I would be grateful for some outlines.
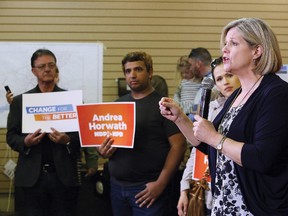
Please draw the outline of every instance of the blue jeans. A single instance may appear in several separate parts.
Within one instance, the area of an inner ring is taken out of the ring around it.
[[[170,187],[167,187],[163,192],[152,205],[148,208],[145,206],[140,208],[138,203],[137,205],[135,196],[140,192],[145,189],[146,185],[134,186],[122,186],[111,182],[111,205],[112,203],[113,216],[166,216],[168,212],[166,212],[168,206],[169,200]]]
[[[35,186],[27,188],[23,188],[26,205],[27,216],[72,216],[76,215],[77,205],[77,200],[79,191],[79,187],[68,187],[62,184],[55,173],[42,173],[38,181]]]

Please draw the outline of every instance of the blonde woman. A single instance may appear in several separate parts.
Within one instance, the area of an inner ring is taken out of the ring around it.
[[[234,91],[240,87],[240,82],[237,76],[225,71],[224,68],[222,57],[221,57],[214,60],[211,64],[211,69],[212,75],[215,85],[219,92],[219,93],[215,100],[211,101],[209,105],[209,109],[208,120],[213,121],[214,119],[222,109],[226,100]],[[179,216],[184,216],[187,211],[188,203],[188,190],[190,187],[189,182],[192,178],[193,174],[195,153],[195,147],[191,152],[190,157],[186,164],[186,167],[183,174],[181,182],[181,192],[177,207]],[[207,211],[206,215],[208,215],[208,209],[211,209],[211,199],[209,199],[211,196],[211,191],[206,192],[206,203]]]
[[[211,215],[288,215],[288,144],[287,140],[288,122],[288,84],[275,74],[279,71],[282,65],[280,50],[277,39],[270,26],[262,20],[257,18],[244,18],[230,22],[223,30],[221,38],[224,70],[238,76],[242,87],[233,93],[227,100],[223,108],[212,123],[196,115],[193,124],[172,99],[164,98],[159,102],[161,115],[175,122],[185,136],[196,146],[208,154],[210,172],[212,180],[213,206]]]

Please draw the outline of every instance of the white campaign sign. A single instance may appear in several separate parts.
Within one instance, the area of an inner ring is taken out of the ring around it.
[[[79,130],[77,114],[76,106],[82,104],[83,99],[81,90],[76,90],[72,91],[65,91],[57,92],[45,93],[23,94],[22,124],[22,133],[32,133],[41,128],[41,132],[51,132],[51,127],[61,132],[73,132]]]

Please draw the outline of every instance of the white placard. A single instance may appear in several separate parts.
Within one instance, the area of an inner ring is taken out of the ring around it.
[[[41,132],[51,132],[51,127],[55,128],[57,131],[64,132],[73,132],[79,130],[78,123],[76,106],[82,104],[83,99],[81,90],[76,90],[72,91],[65,91],[57,92],[45,93],[23,94],[22,122],[22,133],[32,133],[41,128]]]
[[[288,65],[286,64],[284,64],[281,68],[281,70],[277,73],[281,78],[287,82],[288,82]]]

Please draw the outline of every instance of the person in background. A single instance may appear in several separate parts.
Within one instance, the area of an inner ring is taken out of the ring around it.
[[[201,80],[205,77],[213,78],[211,76],[211,66],[210,66],[212,59],[210,52],[205,48],[201,47],[197,47],[199,48],[193,48],[189,54],[188,56],[188,60],[190,64],[190,70],[193,71],[194,75],[200,79]],[[197,91],[193,104],[194,104],[193,113],[197,113],[199,108],[201,98],[202,88],[201,88]],[[213,94],[211,96],[211,100],[214,100],[216,94],[213,90]]]
[[[158,75],[153,75],[152,77],[151,84],[152,86],[156,91],[164,96],[168,97],[168,86],[166,81],[162,76]]]
[[[238,77],[228,72],[224,71],[223,59],[221,57],[214,60],[211,64],[212,71],[212,75],[215,85],[219,92],[219,93],[216,97],[216,99],[210,102],[209,107],[208,120],[213,121],[214,119],[222,109],[226,100],[234,91],[240,87],[240,82]],[[195,149],[194,147],[187,162],[181,182],[181,194],[179,199],[177,209],[178,207],[178,216],[185,216],[187,211],[188,205],[188,189],[190,188],[189,181],[192,179],[193,175],[195,156]],[[211,201],[210,197],[211,189],[206,196],[206,203],[207,211],[206,215],[208,215],[210,211],[211,207]]]
[[[175,122],[182,132],[195,146],[208,154],[210,172],[212,180],[213,206],[211,215],[288,215],[288,156],[288,111],[288,83],[283,80],[276,74],[280,69],[282,65],[281,53],[276,36],[269,25],[263,20],[256,18],[242,18],[229,23],[224,27],[221,37],[221,43],[223,55],[224,70],[238,76],[242,87],[233,93],[227,100],[223,108],[212,123],[196,114],[194,123],[191,121],[171,99],[163,98],[159,103],[162,115]]]
[[[33,133],[27,134],[22,134],[22,94],[13,98],[8,116],[6,137],[8,145],[19,154],[15,175],[15,186],[23,188],[26,205],[25,205],[27,216],[71,216],[76,214],[77,201],[79,188],[79,184],[77,162],[80,152],[80,142],[78,133],[74,132],[64,133],[54,128],[51,128],[52,132],[48,133],[42,132],[40,128]],[[57,64],[56,56],[50,50],[44,49],[38,49],[32,54],[31,61],[32,72],[37,79],[38,85],[25,94],[64,91],[64,89],[59,88],[55,82],[55,80],[58,76],[56,72]]]
[[[136,129],[133,149],[121,148],[116,148],[112,146],[114,140],[110,137],[106,138],[98,150],[101,156],[109,157],[109,166],[111,189],[111,199],[113,214],[115,216],[138,216],[142,215],[149,216],[163,216],[168,214],[167,204],[168,205],[170,193],[169,184],[179,165],[184,154],[186,147],[185,137],[180,132],[176,125],[162,116],[159,112],[158,102],[163,96],[155,91],[151,84],[153,72],[153,66],[151,56],[144,52],[131,52],[124,56],[122,60],[122,67],[126,81],[132,91],[116,100],[119,102],[136,102]]]
[[[83,153],[83,155],[79,158],[84,158],[83,165],[86,171],[85,177],[90,177],[96,174],[96,173],[98,169],[98,163],[99,155],[96,149],[91,147],[84,147],[86,148],[81,148],[81,150]]]
[[[79,170],[83,168],[82,167],[86,169],[87,171],[85,176],[88,177],[95,175],[98,169],[98,163],[99,155],[96,149],[91,147],[92,148],[86,147],[88,148],[81,148],[83,154],[81,154],[81,156],[79,159]],[[10,106],[13,100],[13,94],[11,91],[6,93],[6,99]],[[57,66],[56,67],[55,85],[59,83],[59,70]],[[82,157],[83,159],[84,157],[85,161],[81,160]]]
[[[212,73],[212,77],[214,81],[216,87],[218,91],[218,95],[217,95],[215,100],[211,101],[209,105],[208,120],[213,121],[218,114],[222,109],[224,105],[224,104],[228,98],[236,89],[240,88],[241,84],[238,77],[229,72],[224,71],[223,57],[219,57],[219,58],[214,59],[212,63],[211,62]]]
[[[194,102],[197,93],[201,87],[202,76],[198,73],[197,74],[193,73],[196,71],[190,69],[190,64],[187,56],[182,56],[178,59],[177,64],[177,71],[181,76],[181,80],[174,94],[174,101],[178,103],[183,110],[183,112],[187,114],[187,115],[193,112]]]

